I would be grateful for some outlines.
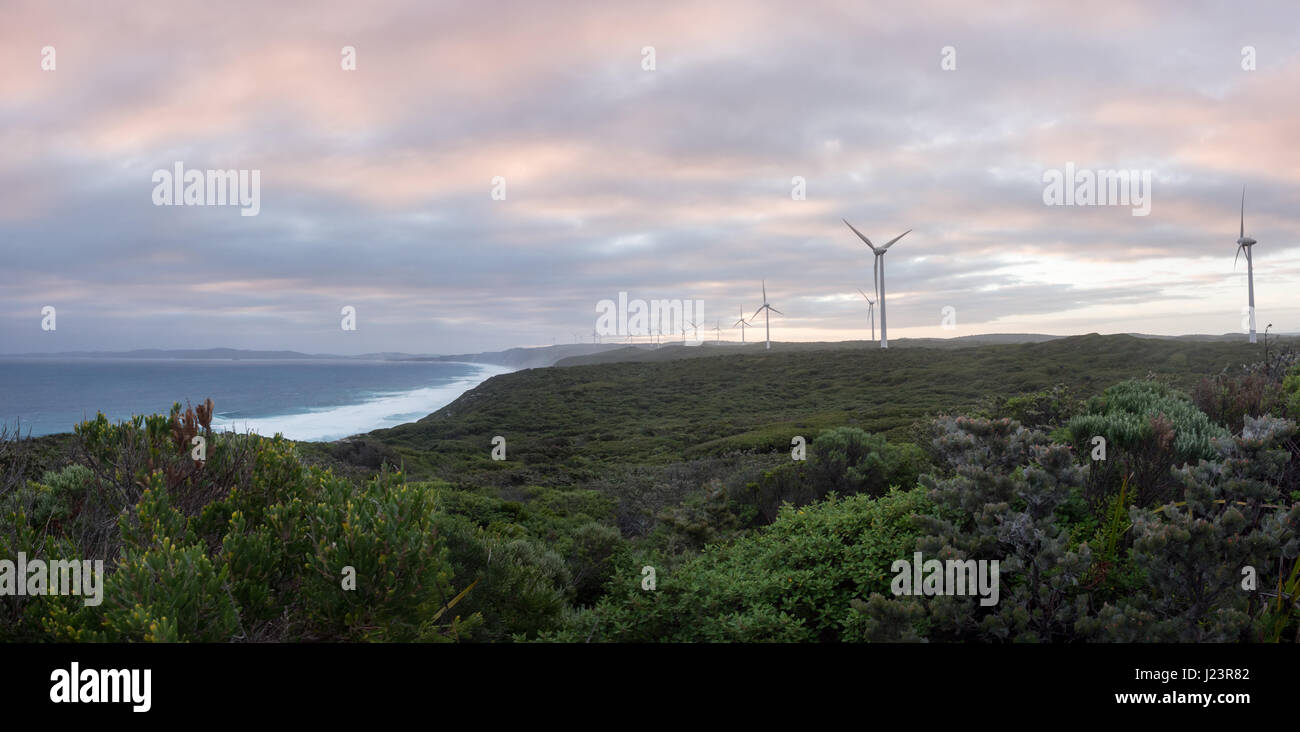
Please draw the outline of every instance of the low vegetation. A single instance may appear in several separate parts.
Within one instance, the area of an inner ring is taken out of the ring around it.
[[[1285,351],[1264,356],[1246,345],[1089,336],[1031,344],[881,352],[821,350],[528,370],[495,378],[422,421],[328,445],[211,431],[211,403],[112,425],[100,415],[66,436],[0,439],[0,557],[101,560],[106,568],[100,605],[77,595],[0,593],[0,641],[511,641],[1076,642],[1080,641],[1293,642],[1300,640],[1300,446],[1300,369]],[[919,553],[927,559],[997,562],[998,596],[898,594],[894,563]],[[506,437],[506,460],[491,459],[491,438]],[[805,438],[806,460],[793,460],[794,437]]]

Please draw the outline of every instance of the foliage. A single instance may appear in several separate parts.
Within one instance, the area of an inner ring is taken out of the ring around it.
[[[1266,370],[1261,368],[1244,368],[1236,371],[1223,371],[1211,378],[1203,378],[1194,389],[1192,393],[1194,404],[1214,422],[1224,426],[1234,434],[1241,434],[1246,417],[1258,417],[1267,415],[1282,416],[1286,407],[1284,396],[1284,384],[1271,378]],[[1300,378],[1295,385],[1300,389]]]
[[[1001,579],[997,604],[983,607],[977,595],[907,596],[888,597],[878,591],[854,608],[864,617],[864,632],[870,640],[1027,641],[1043,642],[1069,639],[1074,621],[1084,609],[1075,596],[1079,582],[1091,563],[1091,551],[1086,544],[1071,549],[1068,529],[1059,511],[1082,482],[1082,475],[1067,447],[1048,444],[1043,433],[1029,430],[1010,420],[947,418],[938,420],[935,447],[951,477],[922,476],[932,501],[951,514],[919,516],[917,520],[921,535],[915,549],[934,560],[998,560]]]
[[[1106,501],[1118,487],[1124,476],[1133,476],[1134,499],[1140,506],[1166,501],[1176,493],[1178,486],[1170,471],[1176,466],[1217,456],[1212,440],[1229,435],[1224,428],[1215,424],[1182,393],[1162,384],[1147,380],[1129,380],[1108,388],[1102,395],[1089,400],[1085,413],[1070,419],[1067,429],[1075,449],[1080,455],[1092,457],[1094,436],[1105,439],[1105,460],[1093,460],[1087,492],[1094,504]]]
[[[809,446],[806,462],[791,462],[766,473],[761,480],[731,494],[730,501],[752,507],[763,524],[774,521],[783,503],[801,506],[817,501],[832,493],[847,496],[863,493],[879,497],[894,487],[911,488],[926,465],[926,457],[920,449],[909,443],[892,445],[882,435],[874,435],[853,427],[842,427],[822,432]]]
[[[621,563],[608,595],[592,610],[570,617],[564,630],[542,636],[548,640],[640,642],[669,641],[827,641],[863,639],[860,618],[850,608],[851,599],[888,587],[889,577],[882,569],[913,546],[915,539],[913,516],[932,509],[920,489],[894,490],[876,499],[864,494],[846,498],[835,496],[801,509],[786,504],[773,524],[728,544],[710,545],[704,552],[677,567],[659,557],[642,555]],[[642,590],[641,566],[656,567],[657,581],[655,590]]]
[[[1269,604],[1261,592],[1243,587],[1243,573],[1248,567],[1258,574],[1262,587],[1276,586],[1281,578],[1276,569],[1295,561],[1300,551],[1300,503],[1285,504],[1276,483],[1291,455],[1280,444],[1296,432],[1295,424],[1285,420],[1248,417],[1241,436],[1219,441],[1220,459],[1182,467],[1177,473],[1185,487],[1184,500],[1154,508],[1133,507],[1130,511],[1133,537],[1131,562],[1148,580],[1142,590],[1105,604],[1093,619],[1079,627],[1083,633],[1118,641],[1219,642],[1265,639],[1269,633],[1279,637],[1288,620],[1262,620]]]
[[[1056,384],[1051,389],[1043,390],[1028,394],[1010,397],[1004,401],[996,416],[1010,419],[1026,427],[1048,431],[1064,425],[1083,409],[1083,403],[1067,384]]]
[[[19,440],[0,430],[0,554],[105,560],[104,604],[88,608],[78,596],[0,596],[0,640],[219,641],[387,640],[740,641],[862,641],[1295,640],[1300,569],[1295,544],[1300,452],[1291,423],[1257,417],[1273,409],[1248,368],[1190,399],[1177,391],[1259,355],[1248,344],[1171,342],[1118,336],[1088,336],[1031,344],[962,348],[804,349],[699,351],[690,359],[528,370],[497,377],[420,422],[337,443],[305,443],[210,431],[211,403],[113,424],[101,416],[77,426],[75,435]],[[928,557],[1000,560],[1000,603],[984,608],[975,597],[894,597],[890,566],[918,551]],[[1271,356],[1265,374],[1287,399],[1300,393],[1300,374]],[[806,463],[791,461],[790,439],[812,435]],[[508,439],[506,462],[489,459],[490,438],[499,433]],[[1107,461],[1091,461],[1091,436],[1108,436]],[[1259,572],[1255,593],[1240,588],[1245,563]],[[205,437],[207,460],[192,459],[191,440]],[[657,589],[641,589],[645,565],[657,570]],[[346,566],[356,573],[356,589],[343,589]]]
[[[382,473],[360,486],[318,469],[304,469],[289,442],[246,435],[211,435],[208,464],[178,473],[177,463],[190,460],[191,424],[174,409],[170,420],[156,415],[110,426],[102,416],[77,428],[92,467],[71,466],[0,494],[0,556],[104,561],[102,605],[89,605],[78,595],[41,595],[0,599],[0,637],[73,641],[396,640],[441,640],[463,636],[477,624],[478,618],[441,617],[455,595],[446,548],[434,532],[435,494],[432,487],[406,483],[399,473]],[[111,529],[103,521],[116,509]],[[111,546],[109,557],[94,553]]]

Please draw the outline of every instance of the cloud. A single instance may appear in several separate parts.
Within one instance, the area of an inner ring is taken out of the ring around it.
[[[815,339],[864,327],[855,287],[870,290],[871,258],[841,217],[877,239],[914,229],[887,257],[891,335],[941,335],[939,309],[954,306],[963,328],[992,330],[1218,332],[1237,329],[1245,287],[1232,265],[1241,184],[1248,185],[1247,225],[1256,239],[1256,286],[1261,317],[1295,331],[1300,313],[1288,296],[1300,283],[1297,216],[1300,53],[1289,38],[1300,13],[1282,1],[1237,8],[1164,2],[1103,9],[1062,2],[1008,3],[992,14],[957,1],[898,2],[870,10],[854,2],[364,3],[267,4],[245,1],[220,4],[9,3],[0,32],[0,236],[0,352],[225,345],[341,352],[396,350],[452,353],[567,340],[591,330],[596,302],[626,290],[636,297],[699,298],[717,317],[757,306],[760,280],[789,314],[772,333],[779,339]],[[179,160],[191,167],[262,171],[262,213],[242,218],[234,208],[154,207],[150,174]],[[1043,205],[1043,172],[1069,163],[1081,168],[1150,170],[1154,178],[1150,216],[1136,217],[1125,207],[1051,207]],[[349,342],[337,324],[342,305],[358,307],[360,327]],[[60,307],[57,334],[38,330],[43,305]],[[341,47],[357,48],[357,71],[340,69]],[[57,71],[39,68],[44,45],[57,48]],[[1257,49],[1257,70],[1241,69],[1241,48]],[[939,67],[944,46],[956,48],[957,69]],[[807,200],[791,200],[793,177],[806,180]],[[490,198],[495,175],[506,178],[506,200]],[[656,70],[642,70],[645,46],[654,47]]]

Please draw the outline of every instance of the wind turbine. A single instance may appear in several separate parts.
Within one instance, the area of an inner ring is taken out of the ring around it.
[[[720,321],[715,321],[715,328],[713,329],[716,333],[715,341],[720,342]]]
[[[699,341],[698,332],[699,327],[697,323],[692,320],[685,321],[692,327],[692,331],[695,335],[695,339],[697,342]]]
[[[901,238],[911,231],[911,228],[880,247],[873,245],[870,240],[845,220],[841,220],[872,250],[875,256],[875,261],[873,273],[873,282],[876,287],[875,291],[882,310],[880,343],[883,350],[888,348],[884,276],[884,263],[883,258],[889,248]]]
[[[740,319],[733,324],[733,328],[739,325],[742,331],[742,344],[745,344],[745,328],[753,326],[744,319],[743,314],[744,310],[742,305],[742,310],[740,314]]]
[[[1234,270],[1238,258],[1244,249],[1248,265],[1249,330],[1250,328],[1249,343],[1253,344],[1257,342],[1256,335],[1255,306],[1253,280],[1253,266],[1252,247],[1257,241],[1244,235],[1244,204],[1245,186],[1243,186],[1240,227],[1237,254],[1234,258]]]
[[[874,318],[874,302],[868,297],[865,294],[860,288],[857,289],[868,303],[869,307],[869,318],[871,325],[871,330],[872,334],[871,339],[875,341]]]
[[[754,319],[758,313],[766,310],[765,319],[766,349],[770,350],[770,312],[776,312],[777,314],[784,315],[781,311],[775,309],[768,303],[765,290],[765,279],[762,284],[763,299],[763,303],[756,311],[750,320]]]

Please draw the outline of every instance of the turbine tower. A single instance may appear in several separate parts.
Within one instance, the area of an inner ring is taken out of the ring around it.
[[[873,283],[876,288],[875,292],[882,309],[881,326],[881,336],[880,341],[882,350],[888,348],[885,292],[884,273],[884,256],[889,248],[900,239],[912,230],[910,229],[901,234],[880,247],[873,245],[870,240],[845,220],[841,220],[872,250],[875,256],[875,261],[873,273]]]
[[[742,331],[742,344],[745,344],[745,328],[753,326],[745,320],[743,316],[744,309],[742,305],[742,310],[740,314],[740,319],[733,324],[733,328],[739,325]]]
[[[874,302],[868,297],[865,294],[859,287],[858,292],[862,295],[867,302],[869,307],[869,318],[871,325],[871,339],[875,341],[874,318]]]
[[[765,315],[765,329],[766,349],[770,350],[770,313],[775,312],[780,315],[784,314],[780,311],[775,309],[768,303],[765,290],[765,279],[762,284],[763,303],[756,311],[750,320],[756,317],[759,312],[768,311]]]
[[[1255,306],[1253,280],[1253,266],[1252,247],[1257,241],[1244,235],[1244,204],[1245,186],[1243,186],[1240,226],[1237,254],[1234,258],[1234,270],[1238,258],[1244,250],[1248,265],[1248,293],[1249,315],[1249,343],[1253,344],[1257,342],[1256,332]]]

